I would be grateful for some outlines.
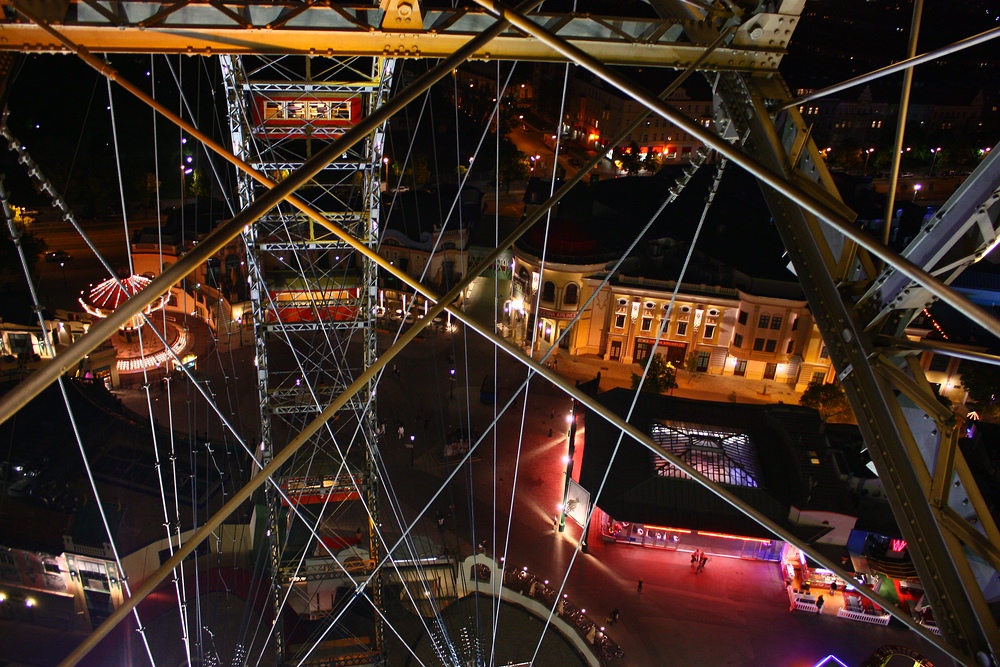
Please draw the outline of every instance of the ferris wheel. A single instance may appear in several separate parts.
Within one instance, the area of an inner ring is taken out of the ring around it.
[[[901,611],[896,618],[961,664],[995,664],[1000,636],[988,608],[998,575],[1000,534],[957,443],[960,433],[914,361],[903,330],[932,300],[944,300],[997,336],[1000,321],[949,286],[960,271],[992,249],[997,237],[997,160],[986,159],[900,254],[855,227],[798,108],[808,97],[794,96],[776,72],[803,11],[799,3],[653,3],[654,16],[630,18],[536,12],[537,3],[512,8],[487,0],[477,9],[431,8],[394,0],[377,7],[282,3],[76,4],[41,8],[14,1],[2,23],[5,52],[72,53],[179,128],[213,163],[228,162],[237,176],[205,175],[232,192],[227,219],[189,243],[172,263],[158,260],[153,279],[0,400],[0,421],[6,421],[123,327],[153,323],[175,285],[212,323],[220,369],[237,367],[257,394],[251,405],[223,406],[222,389],[200,378],[168,340],[160,340],[190,399],[198,400],[243,469],[223,475],[224,458],[209,442],[193,445],[189,457],[205,459],[205,485],[222,489],[203,515],[180,516],[181,476],[156,464],[166,557],[156,571],[133,579],[120,604],[63,664],[78,664],[119,622],[132,615],[151,664],[161,650],[141,604],[153,591],[171,590],[179,616],[170,622],[184,664],[384,664],[392,651],[417,664],[500,664],[501,583],[543,600],[545,628],[574,618],[588,643],[617,658],[599,626],[566,607],[564,592],[580,550],[544,584],[508,566],[518,498],[522,448],[534,406],[557,400],[539,395],[533,376],[546,379],[570,408],[570,434],[575,434],[578,405],[603,418],[827,569],[849,579],[841,567],[563,378],[545,363],[497,335],[500,322],[483,323],[467,310],[476,278],[506,260],[508,247],[533,228],[548,227],[546,213],[605,157],[597,154],[519,223],[458,277],[432,281],[432,259],[445,257],[444,231],[465,234],[462,196],[472,165],[499,158],[499,124],[510,60],[577,64],[699,141],[704,147],[663,197],[672,204],[712,154],[756,176],[879,474],[943,634],[937,638]],[[393,145],[400,177],[389,177],[388,136],[406,110],[425,105],[408,133],[434,132],[432,88],[469,59],[497,62],[494,105],[475,145],[447,161],[459,164],[455,193],[437,204],[444,229],[434,229],[420,275],[386,258],[384,214],[393,215],[413,149]],[[611,66],[667,66],[685,76],[704,75],[715,97],[711,124],[697,123]],[[178,76],[182,54],[219,57],[220,132],[200,126]],[[95,53],[164,54],[181,98],[176,104],[133,82]],[[251,569],[237,632],[221,633],[224,622],[202,605],[201,577]],[[469,398],[478,341],[487,341],[493,355],[480,391],[495,401],[488,415]],[[9,128],[4,135],[40,185],[79,229],[69,206]],[[234,296],[189,277],[223,265]],[[217,558],[206,571],[186,571],[184,561],[213,541]],[[498,441],[517,443],[509,500]],[[497,390],[510,360],[528,369],[508,395]],[[454,617],[451,602],[471,593],[495,600]],[[152,368],[140,365],[142,395],[154,423]],[[917,57],[914,36],[907,61],[866,77],[906,70],[937,55]],[[492,486],[473,480],[472,460],[488,461]],[[938,346],[935,351],[991,363],[991,356]],[[181,162],[182,209],[195,170]],[[198,434],[198,425],[171,413],[170,427]],[[250,410],[258,428],[241,428],[232,415]],[[388,306],[379,272],[399,285]],[[540,636],[526,663],[542,659]],[[425,438],[451,447],[436,455]]]

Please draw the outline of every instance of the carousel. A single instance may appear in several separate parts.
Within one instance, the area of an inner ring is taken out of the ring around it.
[[[119,373],[133,373],[158,369],[170,362],[172,351],[179,358],[183,358],[188,345],[187,335],[183,329],[163,316],[152,317],[153,313],[163,310],[170,297],[168,292],[147,306],[143,312],[132,317],[119,329],[118,334],[110,339],[117,352],[117,367]],[[139,274],[126,277],[108,279],[81,292],[79,301],[87,313],[96,318],[105,319],[128,299],[149,285],[151,279]],[[164,345],[163,340],[169,345],[170,350]],[[144,315],[148,316],[148,324]]]

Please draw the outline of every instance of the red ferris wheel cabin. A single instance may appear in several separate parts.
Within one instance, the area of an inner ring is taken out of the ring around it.
[[[253,109],[256,131],[258,135],[274,139],[301,138],[308,136],[337,136],[357,123],[361,115],[361,96],[355,93],[345,92],[332,93],[310,92],[302,94],[255,96]]]

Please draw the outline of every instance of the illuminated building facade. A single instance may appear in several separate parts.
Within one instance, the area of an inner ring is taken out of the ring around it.
[[[683,282],[671,311],[667,309],[676,286],[676,282],[635,276],[625,265],[611,277],[600,255],[585,255],[576,263],[565,261],[546,262],[544,276],[540,274],[541,261],[522,244],[516,246],[511,298],[504,308],[509,334],[516,342],[526,342],[537,325],[536,347],[558,345],[569,354],[592,356],[625,364],[644,363],[652,353],[662,354],[672,365],[699,372],[786,383],[801,392],[812,382],[826,383],[832,380],[832,364],[796,282],[753,281],[749,276],[730,275],[722,284]],[[668,239],[649,242],[646,250],[663,255],[674,251]],[[599,244],[589,247],[577,230],[572,233],[573,242],[584,253],[595,252]],[[571,246],[560,246],[560,237],[554,235],[549,239],[550,249],[562,249],[558,259],[567,259]],[[565,331],[580,309],[584,310],[577,325]],[[657,346],[659,329],[665,330]]]

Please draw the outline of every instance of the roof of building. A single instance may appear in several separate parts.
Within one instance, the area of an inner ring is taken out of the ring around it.
[[[645,240],[669,238],[686,247],[693,241],[697,250],[725,266],[754,278],[796,282],[787,265],[784,248],[755,178],[740,168],[728,167],[696,240],[695,233],[705,207],[705,198],[716,171],[715,165],[705,165],[697,171],[679,197],[658,215],[644,236]],[[677,167],[665,167],[653,176],[609,179],[592,185],[578,185],[559,204],[550,224],[546,260],[568,263],[591,264],[610,261],[620,256],[661,207],[681,170]],[[519,250],[537,257],[542,255],[546,221],[543,217],[516,245]],[[645,277],[676,280],[676,274],[665,275],[656,272]]]
[[[0,424],[0,440],[10,445],[3,458],[35,461],[40,487],[60,489],[67,484],[73,489],[88,488],[79,460],[79,446],[88,452],[90,469],[106,503],[117,496],[130,499],[132,517],[148,516],[161,503],[155,456],[149,445],[152,428],[157,428],[162,443],[171,437],[158,426],[122,407],[118,400],[106,390],[101,382],[68,379],[61,385],[50,385],[21,409],[17,418]],[[197,479],[206,479],[205,463],[189,459],[189,452],[196,452],[203,439],[175,432],[178,445],[178,502],[189,505],[195,496],[200,507],[222,490],[219,483],[204,485]],[[107,538],[103,525],[82,504],[69,531],[76,543],[99,547]],[[3,538],[6,545],[59,552],[63,545],[37,543],[37,536],[51,534],[47,525],[21,525]],[[152,524],[137,522],[120,534],[118,547],[124,554],[149,542],[155,532]],[[50,512],[44,515],[47,521],[58,522],[58,535],[66,528],[66,515]],[[75,420],[70,421],[61,388],[65,389]],[[13,388],[14,383],[0,384],[0,395]],[[7,516],[0,523],[0,534],[7,528]],[[80,446],[76,440],[74,432],[79,433]],[[117,529],[120,522],[116,519],[112,523]],[[17,520],[15,511],[7,514]],[[7,491],[0,483],[0,494]]]
[[[849,491],[840,481],[827,452],[821,421],[815,410],[787,405],[756,405],[695,401],[647,393],[640,394],[629,421],[693,464],[702,461],[701,469],[732,482],[752,478],[756,486],[722,482],[722,486],[780,525],[791,529],[788,519],[789,508],[837,512],[853,516],[854,510]],[[612,516],[620,520],[762,537],[773,537],[768,531],[698,483],[671,467],[658,473],[658,457],[629,436],[624,438],[612,463],[611,458],[620,432],[605,420],[588,412],[584,457],[580,472],[580,484],[595,494],[610,464],[610,471],[602,495],[595,503]],[[598,400],[618,414],[627,414],[634,392],[616,388],[598,396]],[[670,430],[694,436],[686,451],[663,438]],[[741,439],[738,446],[721,442],[732,435]]]
[[[423,188],[416,190],[398,193],[394,196],[383,197],[384,223],[385,230],[393,229],[417,243],[423,243],[444,226],[454,230],[474,228],[483,216],[483,192],[479,189],[467,184],[458,197],[458,186],[454,184],[442,184],[434,189]]]

